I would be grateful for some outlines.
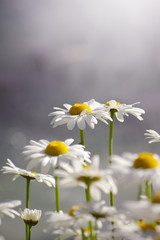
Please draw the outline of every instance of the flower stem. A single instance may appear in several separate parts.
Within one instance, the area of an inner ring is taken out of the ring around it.
[[[110,125],[109,136],[109,163],[111,164],[112,163],[111,159],[113,148],[113,130],[114,120],[114,116],[115,112],[113,111],[111,111],[111,117],[113,121],[110,121]]]
[[[151,199],[151,193],[150,189],[151,191],[150,186],[148,179],[145,184],[146,186],[146,195],[148,199]]]
[[[84,146],[85,145],[84,142],[84,130],[81,130],[80,128],[80,144]]]
[[[59,178],[58,176],[55,176],[55,189],[56,203],[56,211],[59,212],[60,212],[60,203],[59,192],[59,188],[58,184]],[[58,169],[59,167],[58,166],[54,169]]]
[[[28,178],[27,179],[26,192],[26,208],[29,208],[29,202],[30,188],[30,180],[32,179]]]
[[[33,227],[29,225],[28,227],[29,229],[29,240],[31,240],[31,227]]]
[[[59,177],[57,176],[55,176],[55,188],[56,202],[56,208],[57,212],[60,212],[60,205],[59,192],[59,188],[58,183]]]
[[[137,200],[140,200],[141,199],[142,191],[142,185],[140,183],[139,187],[138,192]]]
[[[27,179],[26,190],[26,208],[29,208],[29,203],[30,189],[30,180],[32,180],[28,177],[25,179]],[[31,239],[29,237],[29,227],[27,223],[26,226],[26,240],[27,240]]]
[[[86,191],[86,200],[87,202],[91,202],[90,189],[90,184],[87,184],[87,187],[85,193]]]

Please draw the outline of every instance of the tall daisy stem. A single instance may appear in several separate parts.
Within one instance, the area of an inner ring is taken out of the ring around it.
[[[113,130],[114,120],[114,116],[115,112],[113,111],[111,111],[111,115],[112,121],[110,121],[110,125],[109,136],[109,161],[110,165],[112,163],[111,156],[112,158],[113,144]]]
[[[26,188],[26,208],[29,208],[29,203],[30,189],[30,180],[32,180],[28,177],[25,179],[27,179]],[[30,239],[29,235],[30,237],[29,228],[28,224],[27,223],[26,226],[26,240],[29,240]]]
[[[86,200],[88,203],[91,202],[90,189],[90,185],[88,182],[86,192]],[[92,221],[89,221],[90,236],[90,238],[91,240],[95,240],[95,237],[93,233],[94,231],[92,223]]]
[[[81,130],[80,128],[80,144],[84,146],[85,145],[84,140],[84,130]]]
[[[27,181],[26,190],[26,208],[29,208],[29,202],[30,188],[30,181],[31,179],[27,177]]]
[[[114,120],[114,116],[115,112],[113,111],[111,111],[111,115],[112,121],[110,121],[110,125],[109,136],[109,163],[112,164],[112,160],[111,160],[113,149],[113,130]],[[113,206],[114,206],[114,198],[112,190],[110,193],[110,205]]]
[[[60,212],[60,203],[59,192],[59,188],[58,184],[59,178],[58,176],[55,176],[55,189],[56,203],[56,211],[59,212]],[[58,169],[58,167],[55,168]]]
[[[150,185],[148,179],[145,184],[146,184],[146,195],[148,199],[151,199],[151,190]]]
[[[87,202],[91,202],[90,189],[90,184],[87,184],[87,187],[85,193],[86,191],[86,200]]]

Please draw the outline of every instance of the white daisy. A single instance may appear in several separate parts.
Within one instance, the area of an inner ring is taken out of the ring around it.
[[[99,122],[96,120],[99,120],[107,124],[107,120],[112,120],[109,113],[105,111],[105,110],[104,106],[93,99],[89,101],[82,103],[75,103],[74,105],[66,104],[62,105],[67,109],[58,108],[56,107],[52,108],[57,111],[50,113],[49,116],[53,116],[53,118],[51,122],[51,124],[54,128],[61,125],[66,124],[68,129],[71,130],[75,127],[75,124],[77,124],[78,128],[82,130],[84,130],[86,126],[86,122],[88,124],[90,128],[94,129],[95,125]]]
[[[160,188],[160,183],[158,179],[160,178],[160,157],[156,154],[148,153],[144,152],[139,154],[135,153],[134,154],[130,153],[125,153],[121,156],[113,155],[112,158],[112,164],[110,167],[114,172],[116,176],[123,176],[126,183],[129,182],[130,184],[132,180],[138,183],[144,183],[149,180],[152,184],[154,188],[158,188],[158,185]],[[125,178],[128,177],[128,180]]]
[[[90,152],[84,150],[84,146],[80,145],[82,144],[77,144],[71,145],[74,140],[72,139],[68,139],[63,142],[61,141],[54,141],[50,142],[46,140],[40,140],[37,142],[32,140],[30,141],[30,145],[25,146],[25,150],[26,149],[23,153],[27,156],[27,159],[31,159],[27,167],[27,169],[31,169],[36,166],[36,165],[41,164],[41,170],[43,173],[47,173],[52,165],[53,169],[54,168],[59,165],[59,162],[70,160],[78,160],[82,163],[84,164],[87,162],[91,163],[90,162]]]
[[[131,201],[125,201],[123,204],[123,209],[122,211],[126,214],[129,219],[141,220],[147,223],[155,222],[159,219],[160,215],[160,194],[158,194],[151,200],[145,199],[147,200]]]
[[[143,134],[147,136],[146,139],[150,139],[149,142],[150,143],[156,142],[160,142],[160,136],[156,131],[149,129],[151,130],[146,130],[146,132],[147,133]]]
[[[118,102],[114,100],[111,100],[105,103],[105,108],[106,106],[107,111],[112,112],[113,110],[118,121],[123,122],[124,122],[124,116],[129,116],[129,114],[133,115],[134,116],[140,120],[144,120],[143,119],[141,116],[141,114],[144,114],[145,112],[143,109],[135,107],[132,107],[136,104],[139,104],[137,103],[131,104],[129,105],[125,104],[121,104]]]
[[[103,200],[101,201],[95,202],[91,202],[85,205],[86,204],[82,204],[77,207],[77,209],[75,209],[75,215],[83,214],[90,215],[93,219],[94,221],[92,222],[96,222],[96,229],[102,228],[103,224],[104,221],[108,221],[113,222],[117,212],[115,208],[113,207],[107,206],[105,201]]]
[[[77,161],[72,162],[72,166],[68,166],[70,165],[64,163],[60,164],[61,168],[65,170],[58,169],[60,170],[56,170],[56,174],[60,177],[62,178],[59,183],[60,188],[61,187],[73,187],[80,186],[86,189],[89,185],[91,197],[97,201],[101,199],[101,191],[102,191],[107,194],[111,192],[111,191],[116,194],[117,192],[117,188],[113,179],[111,175],[111,171],[107,170],[100,170],[99,167],[99,158],[98,156],[94,156],[92,160],[92,162],[90,166],[83,167],[81,163]]]
[[[38,223],[41,216],[42,211],[41,210],[37,210],[37,209],[32,210],[28,208],[26,208],[22,211],[21,209],[20,211],[20,215],[24,222],[29,225],[32,226],[36,225]]]
[[[21,205],[21,201],[19,200],[10,200],[12,201],[8,201],[2,202],[0,204],[0,223],[1,225],[1,220],[4,216],[5,215],[6,215],[12,218],[15,218],[15,215],[19,216],[19,212],[17,212],[17,211],[12,208],[14,208],[20,205]]]
[[[47,228],[43,231],[48,232],[55,233],[55,231],[63,231],[71,228],[77,231],[79,229],[87,229],[88,227],[89,222],[92,218],[83,214],[76,215],[75,212],[79,207],[78,205],[74,205],[69,211],[68,213],[58,212],[48,212],[44,213],[48,216],[47,223]]]
[[[27,170],[16,167],[10,159],[7,159],[7,166],[3,166],[2,169],[3,173],[11,173],[16,174],[13,178],[12,180],[14,181],[20,176],[24,177],[25,178],[30,178],[32,180],[37,180],[39,182],[43,182],[48,186],[50,187],[55,186],[55,179],[50,175],[46,175],[39,173],[28,171]]]

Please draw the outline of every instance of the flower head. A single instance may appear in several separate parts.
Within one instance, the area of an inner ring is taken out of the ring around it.
[[[93,129],[98,122],[97,120],[99,120],[107,124],[108,119],[112,121],[108,112],[106,112],[102,104],[99,103],[93,99],[89,101],[82,103],[76,103],[73,105],[68,104],[64,104],[65,109],[54,107],[53,109],[58,111],[54,111],[48,115],[53,117],[51,124],[54,128],[61,125],[66,124],[68,129],[71,130],[77,125],[79,129],[84,130],[86,126],[86,122],[89,126],[89,127]]]
[[[144,135],[148,136],[145,138],[150,139],[149,142],[150,143],[156,142],[160,142],[160,136],[156,131],[149,129],[151,130],[146,130],[146,133]]]
[[[160,176],[160,158],[157,154],[147,153],[149,152],[146,152],[142,153],[138,153],[140,154],[134,153],[135,154],[129,153],[125,153],[121,156],[113,155],[112,158],[112,162],[111,169],[113,169],[115,173],[115,175],[123,176],[126,182],[126,180],[127,176],[130,180],[129,182],[134,181],[143,183],[147,181],[151,181],[153,187],[157,189],[159,185],[160,188],[159,180],[158,180]]]
[[[31,160],[26,168],[31,169],[34,167],[39,164],[41,164],[41,170],[43,173],[47,173],[52,165],[53,169],[54,168],[61,162],[69,160],[73,161],[78,159],[81,163],[85,164],[86,162],[90,162],[90,152],[84,150],[84,146],[80,145],[82,144],[77,144],[71,145],[74,140],[72,139],[68,139],[63,142],[61,141],[54,141],[50,142],[46,140],[40,140],[37,142],[32,140],[30,141],[30,145],[25,146],[26,150],[22,153],[26,155],[28,159],[32,159]]]
[[[146,112],[143,109],[135,107],[132,107],[136,104],[139,104],[137,103],[131,104],[129,105],[125,104],[121,104],[121,103],[114,100],[110,100],[105,103],[106,110],[110,112],[114,112],[116,117],[118,121],[123,122],[124,122],[124,116],[129,116],[129,114],[133,115],[134,116],[140,120],[142,120],[144,119],[140,116]]]
[[[8,201],[2,202],[0,204],[0,223],[1,225],[1,220],[4,216],[5,215],[6,215],[12,218],[15,218],[15,215],[19,216],[19,212],[17,212],[17,211],[12,208],[14,208],[20,205],[21,205],[21,201],[19,200],[10,200],[12,201]]]
[[[3,173],[11,173],[16,174],[13,178],[12,180],[14,181],[15,180],[20,176],[24,177],[25,178],[30,178],[32,180],[37,180],[39,182],[43,182],[50,187],[53,186],[55,186],[55,179],[50,175],[46,175],[39,173],[28,171],[27,170],[16,167],[10,159],[7,159],[7,166],[3,166],[2,169]]]
[[[98,156],[94,156],[92,160],[92,162],[90,166],[85,166],[83,167],[81,163],[77,161],[72,162],[72,166],[68,166],[70,165],[64,163],[60,164],[61,168],[65,170],[58,169],[60,170],[56,170],[56,174],[62,178],[58,184],[62,187],[71,187],[80,186],[86,189],[89,185],[90,189],[90,193],[94,200],[100,200],[101,196],[101,191],[102,191],[107,194],[111,191],[114,193],[117,193],[117,188],[115,184],[114,180],[111,175],[111,171],[107,170],[100,170],[99,167],[99,158]]]
[[[21,209],[20,214],[20,215],[24,222],[29,225],[32,226],[36,225],[38,223],[41,216],[42,211],[40,210],[35,209],[33,210],[28,209],[30,208],[25,208],[23,212]]]

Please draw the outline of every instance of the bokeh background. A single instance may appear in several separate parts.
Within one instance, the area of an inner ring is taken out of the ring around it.
[[[0,106],[1,110],[0,125],[0,168],[6,164],[6,159],[10,158],[18,167],[25,168],[27,163],[21,153],[25,145],[32,139],[64,140],[68,138],[75,138],[75,143],[79,143],[79,134],[78,127],[69,132],[65,125],[54,129],[49,125],[51,120],[48,116],[54,106],[62,107],[64,103],[72,104],[89,100],[93,98],[102,103],[112,99],[129,104],[136,102],[142,102],[138,105],[145,110],[144,121],[140,121],[131,116],[125,119],[124,123],[115,122],[114,135],[114,153],[119,154],[127,151],[131,152],[152,151],[160,154],[159,143],[149,145],[144,136],[145,129],[153,129],[160,132],[160,32],[160,0],[119,0],[29,0],[0,0]],[[86,148],[93,154],[99,154],[101,158],[101,167],[105,166],[108,153],[108,139],[109,127],[100,122],[93,131],[86,127],[85,136]],[[15,183],[11,181],[13,175],[0,173],[0,201],[11,199],[22,199],[22,210],[25,206],[25,180],[19,178]],[[54,189],[50,189],[46,185],[33,182],[31,186],[31,195],[30,208],[36,208],[45,211],[55,210]],[[24,239],[24,223],[17,217],[15,221],[5,216],[0,227],[1,234],[5,236],[6,240],[15,239]],[[79,189],[68,189],[61,192],[61,207],[65,212],[74,204],[84,200],[83,190]],[[52,235],[43,233],[43,229],[46,224],[46,217],[43,215],[38,225],[32,231],[32,238],[36,240],[53,239]],[[130,190],[121,185],[116,203],[118,208],[124,199],[135,199],[136,190],[134,188]]]

